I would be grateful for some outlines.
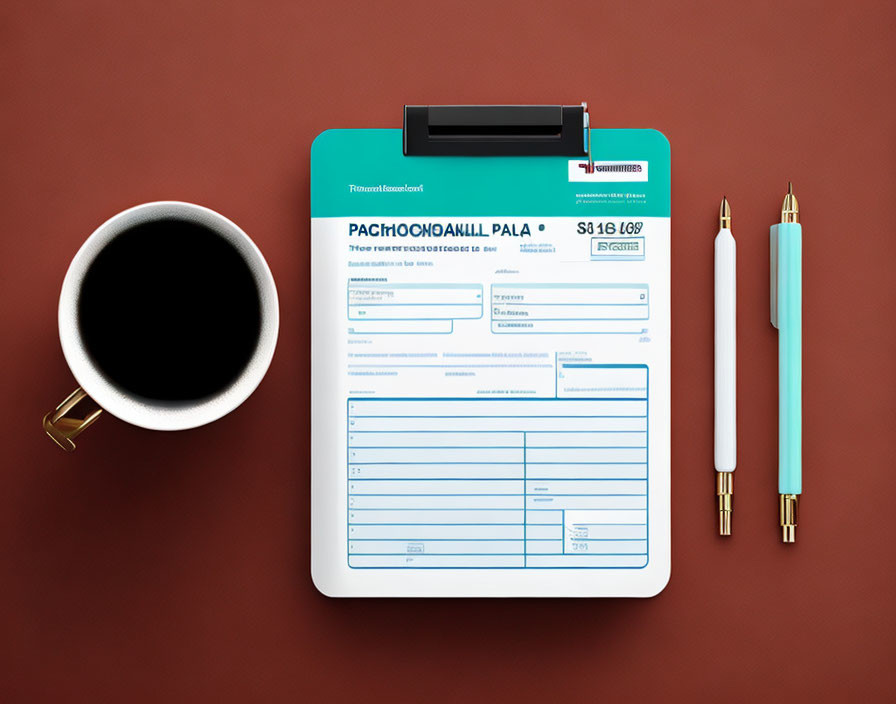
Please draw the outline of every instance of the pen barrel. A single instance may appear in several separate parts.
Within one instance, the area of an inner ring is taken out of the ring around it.
[[[714,458],[715,469],[720,472],[734,471],[736,464],[736,245],[730,229],[722,229],[716,237],[714,250],[715,268],[715,310],[714,327],[715,331],[714,360],[715,393]]]
[[[778,300],[779,358],[778,382],[779,386],[779,494],[801,494],[802,400],[801,382],[802,342],[802,226],[797,223],[782,223],[777,225],[778,235],[777,295]]]

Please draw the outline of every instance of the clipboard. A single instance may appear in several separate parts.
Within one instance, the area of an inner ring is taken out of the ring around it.
[[[323,131],[311,148],[312,282],[312,578],[319,591],[330,596],[651,596],[662,590],[670,575],[670,459],[669,382],[670,156],[668,140],[654,129],[592,129],[586,104],[543,106],[405,106],[403,129],[344,129]]]

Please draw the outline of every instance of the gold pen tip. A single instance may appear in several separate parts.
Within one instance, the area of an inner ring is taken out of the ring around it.
[[[799,205],[798,200],[793,191],[792,182],[788,181],[788,191],[783,200],[781,215],[781,223],[799,223]]]
[[[724,195],[720,205],[719,217],[720,223],[720,229],[731,229],[731,209],[726,197]]]

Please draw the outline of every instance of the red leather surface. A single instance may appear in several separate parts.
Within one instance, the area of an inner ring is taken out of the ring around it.
[[[0,352],[4,395],[0,417],[0,699],[6,702],[449,701],[881,700],[893,696],[896,627],[893,495],[896,292],[894,285],[896,6],[886,2],[625,3],[621,2],[285,2],[14,2],[0,9],[0,132],[4,144],[0,176]],[[309,146],[325,127],[398,127],[403,103],[570,103],[588,99],[596,127],[657,127],[671,139],[673,160],[673,570],[669,588],[652,600],[335,601],[317,594],[309,578]],[[60,351],[55,321],[58,292],[68,262],[84,238],[107,217],[138,202],[171,198],[198,202],[231,217],[252,236],[269,259],[282,298],[282,337],[269,375],[248,403],[223,420],[195,431],[165,434],[136,429],[106,415],[82,437],[74,455],[65,455],[42,434],[39,419],[74,387]],[[797,545],[780,544],[776,501],[776,337],[768,316],[768,226],[776,220],[788,178],[801,200],[805,238],[805,490]],[[739,461],[733,538],[716,537],[712,457],[712,244],[722,194],[731,201],[739,250]]]

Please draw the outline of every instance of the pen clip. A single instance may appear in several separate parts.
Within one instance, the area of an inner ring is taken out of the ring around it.
[[[590,115],[587,103],[583,101],[582,105],[583,111],[584,127],[585,147],[587,154],[587,163],[584,168],[586,173],[590,174],[594,173],[594,162],[593,158],[591,138]]]
[[[778,224],[773,224],[770,229],[770,312],[771,324],[778,329],[778,242],[779,238],[778,229]]]

